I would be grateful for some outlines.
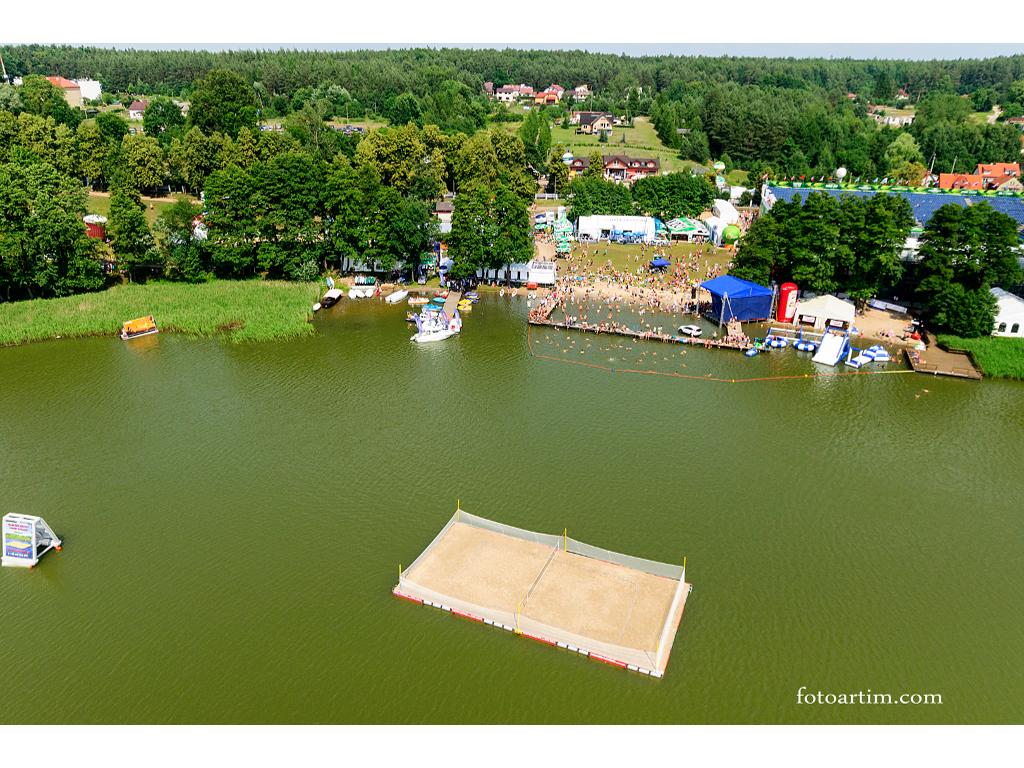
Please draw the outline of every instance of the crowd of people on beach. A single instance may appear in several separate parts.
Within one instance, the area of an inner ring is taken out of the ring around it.
[[[616,325],[615,318],[619,311],[628,309],[637,313],[641,318],[656,313],[678,314],[698,311],[707,298],[700,287],[700,283],[724,273],[723,264],[709,259],[710,246],[705,246],[689,255],[672,260],[660,249],[640,243],[638,252],[627,257],[637,267],[628,269],[617,269],[608,258],[608,248],[581,246],[560,265],[560,276],[550,296],[533,311],[555,306],[551,302],[554,297],[564,305],[568,322],[576,325],[596,320],[609,327]],[[663,269],[654,269],[649,266],[650,261],[659,257],[670,261],[671,265]],[[588,317],[587,312],[603,304],[601,315],[607,310],[607,317]],[[644,323],[653,332],[657,332],[654,326]]]

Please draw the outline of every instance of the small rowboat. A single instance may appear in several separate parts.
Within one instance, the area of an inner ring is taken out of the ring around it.
[[[408,300],[408,304],[412,306],[418,306],[426,304],[430,301],[428,298],[421,296],[411,296]]]
[[[386,302],[392,304],[400,302],[408,297],[408,291],[403,289],[394,292],[388,295],[385,299]]]
[[[125,322],[120,333],[120,337],[125,340],[158,333],[158,329],[152,315],[138,318]]]

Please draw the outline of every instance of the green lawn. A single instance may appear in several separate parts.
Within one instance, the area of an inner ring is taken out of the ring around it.
[[[662,170],[672,172],[687,171],[695,165],[692,161],[680,159],[676,151],[666,147],[659,139],[654,128],[646,117],[636,117],[632,127],[615,127],[607,143],[601,143],[597,135],[575,134],[576,127],[563,128],[558,124],[552,128],[552,146],[560,144],[566,146],[576,157],[588,157],[595,152],[606,154],[626,154],[635,156],[654,157],[660,159]]]
[[[194,201],[198,200],[187,195],[175,194],[165,198],[143,198],[146,219],[151,227],[160,213],[179,199],[183,197]],[[97,214],[109,217],[110,200],[109,195],[90,192],[87,199],[87,211],[92,214]]]
[[[104,291],[59,298],[0,303],[0,347],[50,339],[89,336],[116,336],[124,321],[152,314],[161,332],[173,331],[196,337],[223,335],[233,341],[267,341],[291,338],[316,333],[310,322],[312,304],[317,300],[320,288],[316,283],[248,280],[244,281],[216,281],[197,285],[166,282],[120,285]]]
[[[986,376],[1024,380],[1024,338],[986,337],[969,339],[939,333],[937,340],[939,344],[953,350],[966,350],[972,354],[976,362]]]

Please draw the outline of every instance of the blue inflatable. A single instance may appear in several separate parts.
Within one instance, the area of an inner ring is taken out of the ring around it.
[[[758,350],[755,348],[750,348],[744,352],[744,355],[748,357],[752,357],[758,355]]]

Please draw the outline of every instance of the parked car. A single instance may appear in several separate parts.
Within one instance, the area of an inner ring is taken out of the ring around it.
[[[678,328],[678,332],[680,335],[684,335],[692,337],[698,337],[702,334],[702,330],[699,326],[690,324],[691,325],[683,325]]]

